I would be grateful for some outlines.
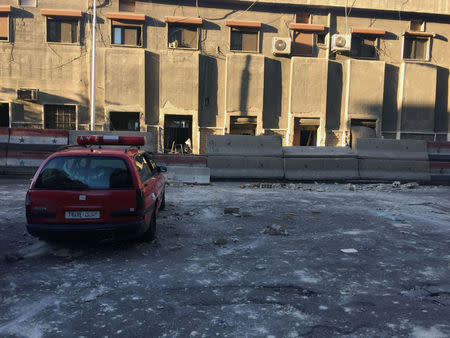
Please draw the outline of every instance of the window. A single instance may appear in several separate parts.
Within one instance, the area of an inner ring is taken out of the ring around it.
[[[425,30],[425,21],[419,20],[414,20],[410,22],[410,30],[413,31],[419,31],[424,32]]]
[[[198,36],[199,31],[198,27],[190,25],[170,24],[168,26],[168,44],[169,48],[185,48],[198,49]]]
[[[119,11],[130,12],[135,12],[135,0],[119,0]]]
[[[0,127],[9,127],[10,123],[9,118],[9,104],[7,103],[0,103]]]
[[[78,19],[59,17],[47,17],[47,42],[70,43],[78,43]]]
[[[317,146],[318,132],[320,124],[320,118],[294,118],[294,135],[293,146]]]
[[[36,1],[38,0],[19,0],[19,6],[26,7],[36,7]]]
[[[11,12],[11,6],[0,6],[0,41],[9,41],[10,39],[10,28],[9,15]]]
[[[126,130],[139,131],[140,129],[139,112],[124,112],[110,111],[110,130]]]
[[[309,13],[299,12],[301,13],[296,13],[296,23],[300,23],[307,24],[311,23],[311,15]]]
[[[142,25],[138,25],[133,22],[119,21],[112,21],[112,44],[117,45],[138,46],[142,46]]]
[[[239,51],[257,52],[259,50],[258,46],[259,38],[259,31],[253,29],[249,29],[232,27],[231,29],[230,50]]]
[[[235,135],[249,135],[256,136],[257,118],[256,116],[231,116],[230,119],[230,134]]]
[[[297,55],[312,56],[314,53],[315,41],[318,44],[324,45],[326,42],[326,37],[327,33],[324,25],[315,25],[307,23],[291,23],[288,28],[293,31],[293,35],[292,54]],[[305,17],[302,21],[307,21]]]
[[[378,38],[372,36],[352,35],[351,50],[351,55],[356,57],[367,58],[378,58]]]
[[[226,25],[230,27],[230,51],[255,52],[259,52],[260,48],[260,32],[261,24],[260,22],[240,21],[226,21]]]
[[[55,129],[76,130],[76,105],[55,105],[51,104],[49,105],[44,105],[44,125],[45,129]]]
[[[427,36],[411,35],[408,34],[404,36],[404,46],[403,59],[428,61],[430,59],[431,41],[431,36]]]
[[[142,182],[146,181],[147,180],[152,177],[152,172],[151,168],[148,164],[147,161],[143,155],[144,154],[139,154],[135,156],[135,163],[138,170],[138,172]]]

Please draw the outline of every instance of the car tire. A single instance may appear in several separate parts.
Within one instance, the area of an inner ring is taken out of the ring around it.
[[[144,232],[142,236],[142,240],[146,242],[150,242],[156,238],[156,215],[154,211],[150,221],[148,229]]]
[[[164,191],[162,198],[161,204],[160,205],[159,210],[165,210],[165,193]]]

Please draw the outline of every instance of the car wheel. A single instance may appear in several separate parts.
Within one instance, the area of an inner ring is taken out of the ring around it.
[[[164,191],[161,203],[159,210],[165,210],[165,193]]]
[[[142,240],[146,242],[149,242],[156,238],[156,216],[154,211],[153,214],[151,218],[148,230],[142,235]]]

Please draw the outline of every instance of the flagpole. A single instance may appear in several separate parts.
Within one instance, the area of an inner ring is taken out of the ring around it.
[[[95,130],[95,65],[96,57],[95,59],[96,49],[96,6],[97,8],[96,0],[93,0],[93,9],[92,32],[92,46],[91,51],[92,55],[91,64],[92,69],[91,70],[91,97],[90,118],[90,129],[91,131]]]

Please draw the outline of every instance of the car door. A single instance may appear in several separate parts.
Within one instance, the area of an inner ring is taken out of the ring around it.
[[[151,159],[151,155],[145,152],[144,156],[148,164],[152,171],[152,178],[154,190],[157,197],[158,203],[158,210],[163,197],[164,192],[165,182],[163,175],[158,169],[158,167],[155,162]]]

